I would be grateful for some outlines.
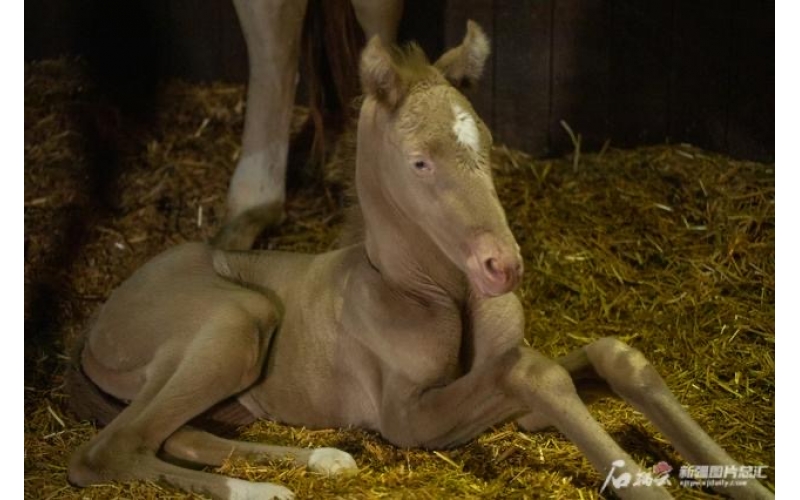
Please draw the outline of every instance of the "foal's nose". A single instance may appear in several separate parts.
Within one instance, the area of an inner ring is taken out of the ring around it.
[[[470,279],[478,290],[485,295],[492,296],[502,295],[512,290],[518,285],[523,273],[523,263],[518,246],[512,237],[500,238],[490,233],[483,233],[476,238],[471,246],[471,255],[468,261],[467,270]]]
[[[491,279],[499,284],[506,284],[512,281],[516,282],[522,274],[522,263],[520,259],[518,262],[505,263],[501,262],[501,259],[496,257],[490,257],[484,261],[484,268],[485,272]]]
[[[523,264],[519,255],[503,255],[499,256],[493,256],[484,260],[483,264],[484,268],[484,272],[488,278],[499,286],[505,286],[512,290],[518,284],[523,272]]]

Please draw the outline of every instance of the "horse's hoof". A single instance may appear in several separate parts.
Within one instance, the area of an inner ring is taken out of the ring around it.
[[[313,451],[310,456],[308,462],[308,467],[310,471],[330,476],[341,475],[355,475],[358,471],[358,467],[354,459],[350,454],[334,448],[318,448]]]
[[[217,248],[225,250],[247,250],[251,249],[259,236],[265,230],[278,228],[285,220],[286,216],[283,202],[269,204],[265,204],[253,207],[235,216],[230,217],[216,235],[211,239],[210,244]]]
[[[287,488],[278,484],[268,483],[256,483],[238,479],[228,478],[225,482],[229,489],[228,500],[294,500],[295,496],[293,492]]]

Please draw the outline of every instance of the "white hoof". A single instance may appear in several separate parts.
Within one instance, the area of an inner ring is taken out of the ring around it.
[[[319,473],[330,476],[339,475],[352,475],[358,473],[358,467],[354,459],[350,454],[334,448],[318,448],[313,451],[310,456],[308,462],[308,468],[313,472]]]
[[[293,492],[287,488],[280,485],[269,483],[258,483],[242,480],[229,478],[225,481],[230,493],[229,500],[292,500],[296,497]]]

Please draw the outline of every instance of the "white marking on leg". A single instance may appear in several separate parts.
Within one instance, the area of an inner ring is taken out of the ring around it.
[[[327,475],[346,475],[358,473],[358,467],[354,459],[349,453],[333,448],[317,448],[310,455],[307,466],[311,471]]]
[[[226,478],[225,483],[229,491],[229,500],[266,500],[270,499],[283,500],[291,500],[295,498],[294,492],[285,487],[271,483],[258,483],[242,480],[230,478]]]
[[[452,129],[459,143],[476,152],[480,149],[480,138],[478,128],[472,114],[465,110],[457,103],[452,103],[452,108],[454,116],[454,121]]]

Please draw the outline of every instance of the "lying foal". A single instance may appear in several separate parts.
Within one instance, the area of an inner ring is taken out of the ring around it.
[[[334,449],[302,449],[229,441],[186,425],[201,414],[244,415],[242,422],[262,417],[312,428],[356,426],[374,430],[399,447],[447,448],[473,439],[489,427],[515,418],[527,431],[554,425],[585,454],[602,476],[640,473],[638,465],[590,415],[583,400],[589,389],[621,397],[651,420],[689,462],[721,465],[737,463],[692,420],[642,353],[611,337],[598,340],[561,359],[551,360],[523,343],[523,310],[513,291],[522,276],[522,260],[494,188],[489,158],[491,135],[457,87],[478,79],[489,51],[488,41],[478,26],[470,22],[464,42],[430,65],[419,49],[389,50],[375,37],[362,54],[360,73],[366,96],[359,115],[355,180],[363,222],[362,242],[317,256],[271,251],[229,253],[201,244],[184,244],[156,257],[115,290],[89,330],[80,359],[83,377],[74,386],[98,391],[130,403],[93,439],[76,452],[69,467],[69,479],[80,486],[108,480],[158,480],[218,498],[291,498],[291,492],[279,485],[243,481],[180,467],[161,458],[165,455],[194,463],[218,465],[230,456],[254,460],[289,457],[315,471],[334,473],[356,471],[356,464],[348,454]],[[608,487],[624,498],[670,498],[661,486],[629,489],[614,481]],[[772,498],[768,490],[755,480],[725,492],[737,498]],[[73,390],[74,399],[90,399],[91,390]]]

